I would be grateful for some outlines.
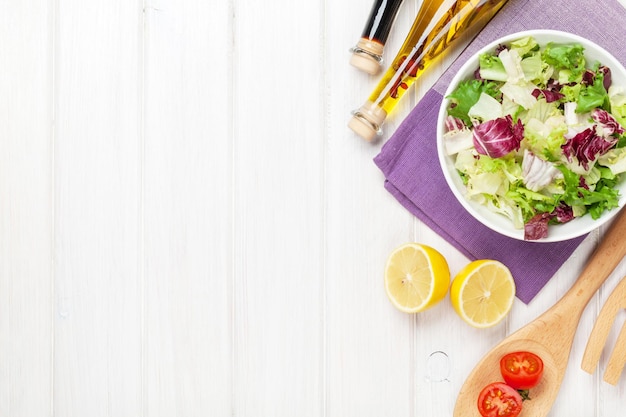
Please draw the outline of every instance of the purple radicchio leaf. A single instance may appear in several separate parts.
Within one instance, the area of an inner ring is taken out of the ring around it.
[[[556,207],[552,214],[556,219],[560,223],[566,223],[570,221],[574,218],[573,208],[570,206],[563,203]]]
[[[452,116],[448,115],[445,120],[445,123],[446,131],[459,131],[465,129],[466,127],[463,121],[459,118]]]
[[[594,161],[599,156],[603,154],[616,144],[618,138],[604,138],[597,135],[595,128],[588,128],[568,139],[562,147],[564,154],[570,163],[574,155],[578,160],[579,164],[583,166],[585,170],[589,170],[589,162]]]
[[[501,52],[508,49],[508,47],[507,46],[503,44],[499,44],[496,48],[495,50],[495,54],[496,56],[500,54],[500,52]]]
[[[564,97],[564,95],[558,91],[557,90],[549,89],[534,89],[532,93],[532,94],[535,98],[539,98],[540,96],[544,97],[547,103],[549,103],[557,101]]]
[[[583,72],[582,77],[581,84],[585,86],[588,85],[593,85],[595,77],[595,72],[589,69],[587,69]]]
[[[620,135],[624,133],[624,129],[614,117],[606,111],[602,109],[597,108],[592,111],[591,115],[593,119],[602,129],[604,136],[608,136],[616,134]]]
[[[480,67],[477,67],[474,72],[474,79],[479,80],[483,80],[483,79],[480,75]]]
[[[562,175],[560,170],[556,168],[553,164],[538,157],[528,150],[525,149],[522,162],[522,176],[526,187],[532,191],[538,191],[553,182],[552,181],[557,177]]]
[[[606,66],[600,66],[595,72],[590,69],[585,70],[582,76],[581,85],[593,85],[596,77],[599,73],[603,75],[603,86],[607,92],[612,83],[612,74],[610,68]]]
[[[514,124],[511,115],[487,121],[479,124],[474,127],[473,134],[474,145],[478,153],[494,158],[502,157],[512,151],[519,149],[521,140],[523,139],[524,128],[521,120]]]
[[[544,238],[548,236],[548,224],[552,216],[550,213],[539,213],[530,219],[524,226],[524,240],[538,240]]]
[[[590,189],[584,177],[585,176],[580,176],[579,179],[579,187],[585,189],[585,190],[589,190]]]
[[[552,213],[539,213],[532,217],[524,226],[524,240],[538,240],[548,236],[548,226],[550,221],[554,219],[560,223],[566,223],[574,219],[574,215],[572,207],[562,203],[556,207]]]

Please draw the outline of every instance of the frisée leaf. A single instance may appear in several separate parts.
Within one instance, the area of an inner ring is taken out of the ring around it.
[[[615,177],[611,178],[603,177],[597,182],[593,190],[586,186],[586,185],[579,175],[563,166],[557,166],[562,171],[565,182],[565,192],[562,197],[562,201],[567,205],[573,208],[584,208],[595,219],[599,218],[601,214],[604,210],[610,209],[618,207],[619,201],[619,191],[613,188],[616,181]]]
[[[584,49],[582,45],[578,44],[556,44],[551,42],[546,45],[542,55],[543,60],[547,63],[555,67],[556,71],[565,71],[568,76],[568,80],[572,82],[580,79],[585,69],[585,64]]]

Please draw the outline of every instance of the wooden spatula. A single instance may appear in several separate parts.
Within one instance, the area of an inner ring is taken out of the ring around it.
[[[480,417],[477,406],[477,400],[481,389],[490,383],[503,380],[500,374],[499,365],[500,358],[506,353],[522,350],[533,352],[541,357],[544,363],[544,374],[539,384],[530,391],[532,401],[524,401],[521,417],[544,417],[548,414],[557,395],[565,373],[574,336],[581,316],[590,299],[626,254],[626,210],[622,210],[609,229],[603,240],[590,259],[578,279],[561,300],[533,321],[506,338],[482,358],[469,375],[459,393],[453,414],[454,417]]]
[[[626,277],[624,277],[611,293],[602,308],[590,335],[583,357],[581,368],[591,374],[594,370],[599,361],[602,352],[615,319],[619,311],[626,308]],[[626,323],[624,323],[608,361],[603,380],[613,385],[616,385],[626,362]],[[626,239],[623,244],[626,245]]]

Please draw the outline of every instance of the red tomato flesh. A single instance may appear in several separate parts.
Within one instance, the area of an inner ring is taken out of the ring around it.
[[[535,387],[538,383],[543,373],[543,362],[539,356],[530,352],[521,351],[507,354],[502,357],[500,363],[500,371],[506,383],[516,390],[526,390]]]
[[[478,399],[478,409],[482,417],[517,417],[520,413],[522,409],[522,397],[513,387],[501,382],[496,382],[486,386],[481,392]]]

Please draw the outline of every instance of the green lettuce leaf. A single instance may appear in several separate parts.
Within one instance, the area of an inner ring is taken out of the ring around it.
[[[508,78],[508,76],[504,66],[500,58],[491,54],[482,54],[479,58],[479,69],[480,77],[486,80],[501,81],[505,82]]]
[[[610,103],[611,109],[611,113],[622,126],[626,126],[626,94],[624,94],[624,89],[621,87],[617,87],[611,86],[608,92]]]
[[[601,177],[592,191],[580,186],[580,176],[572,171],[563,166],[559,167],[564,176],[565,188],[565,192],[562,197],[562,201],[574,208],[580,210],[585,210],[591,215],[593,219],[598,219],[604,211],[618,207],[619,203],[619,190],[614,188],[618,178],[612,174],[608,174],[609,170],[601,170]]]
[[[468,127],[472,127],[471,119],[468,114],[469,111],[480,98],[481,93],[487,94],[493,97],[498,97],[500,93],[499,92],[496,83],[483,81],[481,80],[474,79],[461,82],[455,91],[447,97],[451,102],[451,104],[448,109],[448,114],[454,117],[461,119]]]
[[[538,50],[539,46],[535,39],[531,36],[526,36],[528,37],[521,38],[517,40],[510,43],[510,49],[516,49],[520,56],[524,57],[526,55],[530,52]]]
[[[558,44],[551,42],[546,45],[542,54],[542,57],[545,62],[555,67],[556,71],[566,71],[568,74],[568,81],[576,81],[580,79],[585,69],[584,47],[579,44]]]
[[[610,99],[608,93],[604,87],[603,83],[604,77],[601,73],[597,73],[594,79],[594,83],[592,85],[582,86],[578,96],[576,113],[585,113],[590,111],[595,108],[601,108],[609,112],[611,111]]]

